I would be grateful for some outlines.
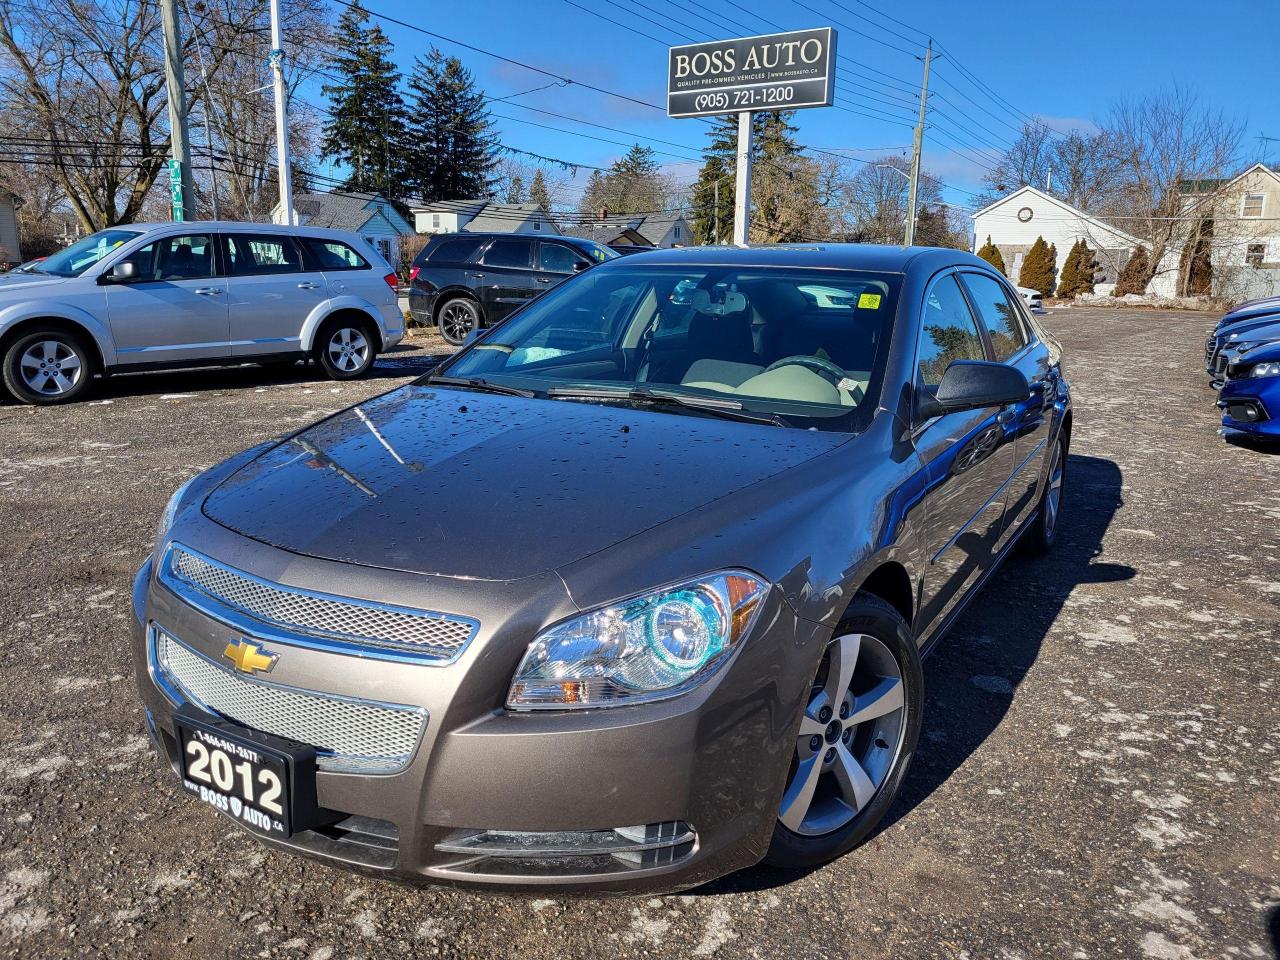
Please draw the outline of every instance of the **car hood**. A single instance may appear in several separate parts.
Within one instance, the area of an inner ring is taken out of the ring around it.
[[[1280,361],[1280,331],[1278,331],[1276,338],[1260,344],[1236,357],[1235,363],[1243,365],[1265,362],[1273,362]]]
[[[245,536],[302,555],[421,573],[489,580],[513,580],[561,567],[824,453],[848,439],[846,434],[785,428],[593,403],[530,399],[415,385],[402,388],[340,413],[289,438],[250,461],[212,490],[202,506],[206,517]]]
[[[1231,349],[1240,343],[1255,342],[1267,342],[1280,338],[1280,318],[1270,317],[1266,323],[1246,324],[1230,332],[1237,335],[1233,341],[1229,333],[1223,345],[1224,349]]]
[[[0,274],[0,296],[21,291],[23,295],[29,294],[37,288],[45,288],[65,284],[68,278],[51,276],[46,274],[9,272],[4,274]]]

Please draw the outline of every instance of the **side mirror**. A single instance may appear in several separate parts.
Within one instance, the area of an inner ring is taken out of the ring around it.
[[[952,362],[946,369],[934,395],[918,394],[918,414],[922,420],[948,413],[991,407],[1001,407],[1029,400],[1030,390],[1026,377],[1014,367],[995,362],[958,360]]]
[[[573,273],[578,273],[590,268],[591,264],[589,262],[580,260],[574,262],[573,269]]]
[[[125,283],[137,278],[137,267],[135,263],[128,261],[124,261],[114,265],[110,272],[100,275],[98,283]]]

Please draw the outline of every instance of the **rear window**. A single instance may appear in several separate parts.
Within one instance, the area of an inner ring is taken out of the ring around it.
[[[423,251],[423,258],[433,262],[448,263],[465,263],[471,259],[483,241],[482,238],[457,236],[443,240],[433,247]]]
[[[332,271],[358,269],[367,269],[369,265],[366,259],[347,243],[337,240],[301,236],[300,241],[306,254],[309,268]]]
[[[532,242],[527,240],[507,239],[498,239],[493,241],[485,253],[482,261],[484,265],[497,267],[518,268],[530,268],[532,249]]]

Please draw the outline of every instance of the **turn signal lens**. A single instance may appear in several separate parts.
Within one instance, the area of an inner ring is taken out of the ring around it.
[[[742,571],[729,571],[686,582],[570,619],[543,632],[531,643],[515,675],[508,696],[508,708],[519,710],[612,706],[664,699],[686,692],[713,674],[749,632],[768,588],[760,578]]]

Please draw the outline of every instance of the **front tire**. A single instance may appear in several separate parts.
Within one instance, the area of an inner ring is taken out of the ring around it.
[[[1044,488],[1032,527],[1028,529],[1020,544],[1026,552],[1035,555],[1047,554],[1055,545],[1061,518],[1062,497],[1064,492],[1068,449],[1066,436],[1061,430],[1054,445]]]
[[[923,680],[919,654],[909,626],[899,611],[880,597],[864,594],[856,597],[820,662],[801,723],[766,864],[789,869],[811,867],[833,860],[865,841],[895,802],[915,750],[921,728]]]
[[[342,319],[328,321],[321,330],[313,352],[317,362],[328,377],[334,380],[353,380],[366,375],[372,367],[376,356],[375,335],[370,326],[359,321]]]
[[[79,336],[57,327],[41,327],[29,331],[13,341],[5,352],[2,361],[4,387],[20,403],[36,405],[51,405],[71,402],[81,398],[88,389],[93,376],[93,360],[89,349]]]

